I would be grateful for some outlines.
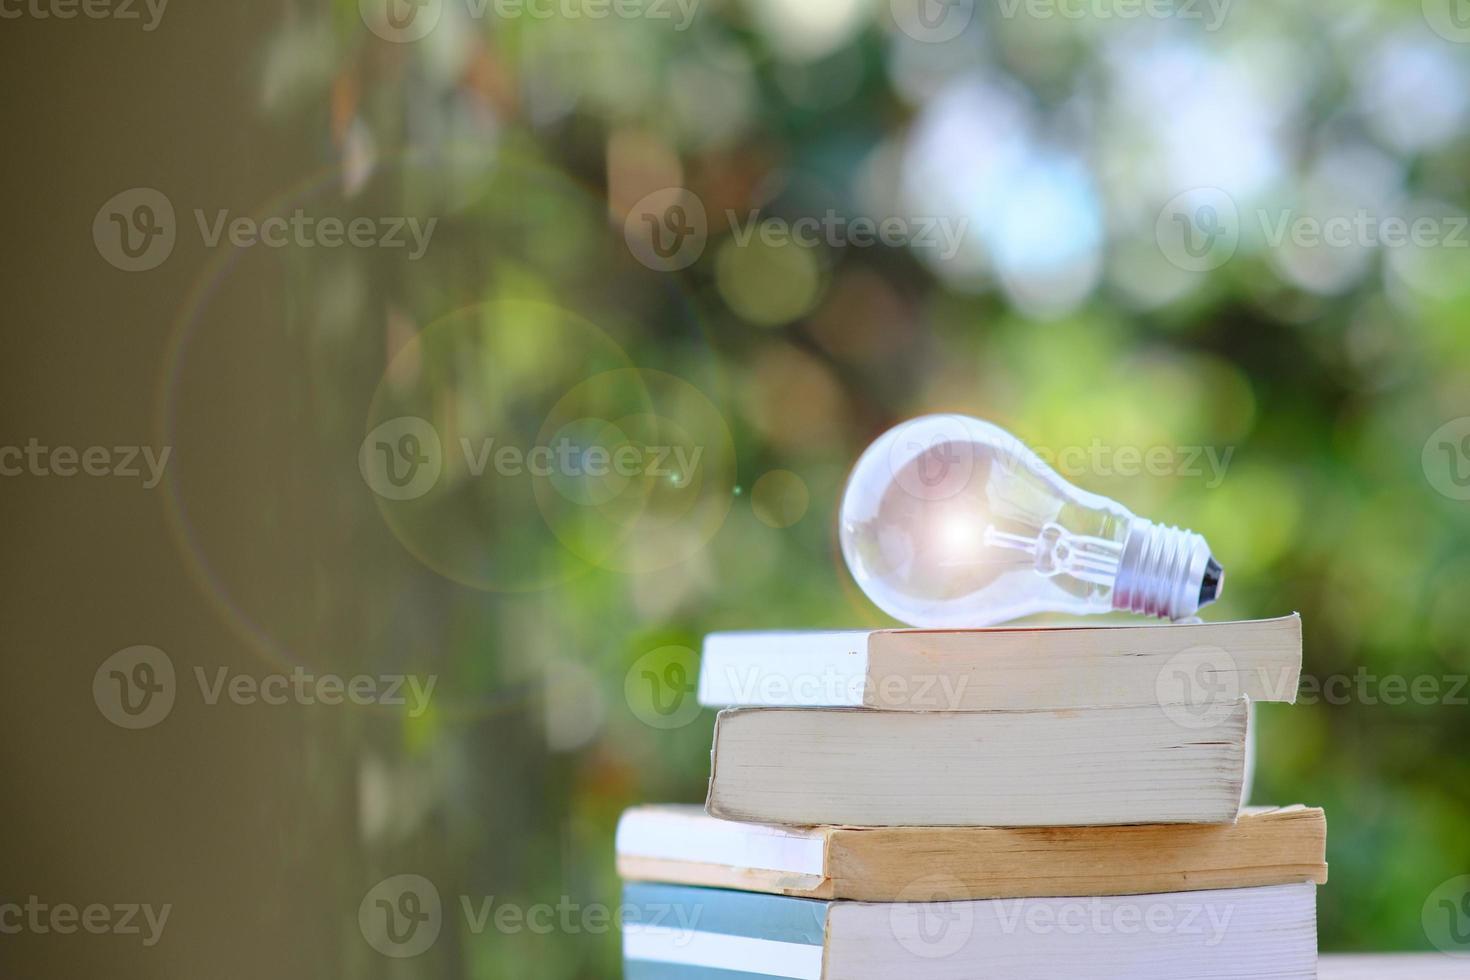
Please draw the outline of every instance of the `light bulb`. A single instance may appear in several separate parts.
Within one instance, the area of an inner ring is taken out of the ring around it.
[[[843,555],[859,586],[880,608],[902,622],[921,627],[962,627],[990,625],[1041,612],[1085,614],[1122,610],[1172,619],[1187,618],[1219,596],[1224,574],[1201,535],[1141,519],[1116,502],[1072,486],[1015,437],[991,423],[962,415],[929,415],[906,422],[885,433],[861,456],[848,482],[841,510],[840,532]]]

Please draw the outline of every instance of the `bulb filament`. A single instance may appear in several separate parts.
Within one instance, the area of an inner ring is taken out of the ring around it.
[[[1038,573],[1049,577],[1061,574],[1100,585],[1111,586],[1116,577],[1122,558],[1123,545],[1102,538],[1072,534],[1055,523],[1047,523],[1037,537],[1001,531],[992,524],[985,529],[984,539],[987,546],[1025,552],[1031,555]]]

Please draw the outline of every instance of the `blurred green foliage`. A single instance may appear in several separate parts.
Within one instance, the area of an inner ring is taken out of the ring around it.
[[[905,34],[899,4],[707,0],[685,31],[653,18],[468,18],[451,2],[428,38],[400,45],[366,30],[357,0],[338,0],[329,13],[299,8],[262,59],[262,110],[323,142],[330,177],[304,203],[372,214],[438,215],[436,238],[425,258],[302,251],[292,256],[292,326],[314,354],[323,436],[346,445],[383,419],[411,412],[434,420],[445,442],[445,474],[432,494],[400,506],[341,486],[362,542],[358,575],[384,606],[364,614],[369,645],[411,635],[409,662],[441,675],[433,712],[362,737],[362,888],[406,866],[432,871],[449,908],[460,894],[511,903],[618,903],[611,830],[632,803],[703,798],[712,715],[669,729],[634,696],[629,672],[650,650],[698,646],[710,629],[841,627],[885,622],[850,583],[835,545],[834,512],[849,463],[887,425],[927,410],[961,411],[994,420],[1049,454],[1081,485],[1208,536],[1231,576],[1211,619],[1302,612],[1310,679],[1356,678],[1350,696],[1260,708],[1257,800],[1327,807],[1333,881],[1320,892],[1323,950],[1426,948],[1420,906],[1437,884],[1470,868],[1470,713],[1454,680],[1470,671],[1470,522],[1455,481],[1470,459],[1427,444],[1440,427],[1470,413],[1470,249],[1294,248],[1261,240],[1256,213],[1460,214],[1465,202],[1470,49],[1433,32],[1415,3],[1238,5],[1215,31],[1185,21],[1009,16],[985,4],[959,38],[936,44]],[[457,450],[460,437],[528,448],[591,420],[613,424],[626,444],[704,447],[697,480],[568,481],[472,472]],[[615,932],[471,932],[452,914],[447,939],[391,976],[606,977],[618,973]],[[831,210],[847,218],[903,215],[968,221],[965,249],[948,260],[916,246],[738,243],[725,212],[785,222]],[[1155,223],[1169,199],[1197,187],[1223,187],[1240,211],[1240,247],[1217,268],[1194,273],[1169,262]],[[688,188],[704,206],[709,241],[687,269],[651,270],[631,250],[640,198],[666,187]],[[1438,697],[1385,704],[1382,676],[1440,680]],[[388,969],[353,951],[354,973]]]

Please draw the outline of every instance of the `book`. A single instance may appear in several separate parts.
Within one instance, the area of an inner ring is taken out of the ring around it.
[[[710,817],[697,806],[644,806],[626,811],[619,823],[616,840],[618,872],[623,879],[743,890],[810,898],[887,902],[902,900],[915,879],[945,877],[958,899],[1120,895],[1245,887],[1327,880],[1325,815],[1321,809],[1300,806],[1246,809],[1235,824],[1052,828],[794,827],[740,823]]]
[[[721,632],[708,635],[703,643],[698,698],[706,707],[870,707],[888,710],[957,711],[1146,705],[1173,698],[1188,698],[1194,688],[1178,680],[1201,672],[1210,689],[1259,701],[1296,701],[1302,658],[1300,617],[1294,614],[1274,619],[1218,623],[965,629],[894,629],[839,631]]]
[[[1340,956],[1322,956],[1319,962],[1318,980],[1464,980],[1468,972],[1463,958],[1433,953],[1413,953]]]
[[[636,883],[625,885],[623,916],[624,980],[678,980],[779,977],[803,980],[969,980],[986,977],[1026,980],[1085,977],[1089,980],[1168,980],[1206,977],[1273,980],[1314,980],[1316,973],[1315,885],[1303,883],[1252,888],[1115,897],[1072,897],[893,903],[828,901],[684,886]]]
[[[1182,715],[1160,706],[1036,711],[916,712],[851,709],[746,708],[721,711],[717,717],[707,809],[712,816],[738,821],[797,825],[916,826],[1060,826],[1165,823],[1229,823],[1236,819],[1244,776],[1247,703],[1242,697],[1205,719]]]

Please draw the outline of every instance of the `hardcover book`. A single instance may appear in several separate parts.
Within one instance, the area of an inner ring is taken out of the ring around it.
[[[916,879],[945,879],[954,898],[1116,895],[1245,887],[1327,880],[1325,815],[1321,809],[1300,807],[1246,809],[1235,824],[1052,828],[796,827],[742,823],[712,818],[695,806],[647,806],[627,811],[617,831],[617,868],[624,879],[746,890],[812,898],[899,902]]]

